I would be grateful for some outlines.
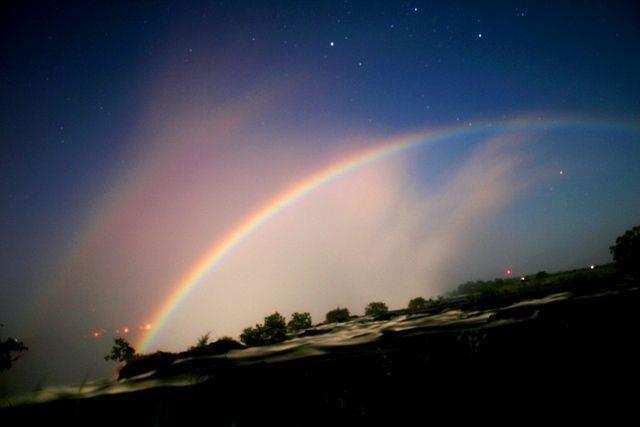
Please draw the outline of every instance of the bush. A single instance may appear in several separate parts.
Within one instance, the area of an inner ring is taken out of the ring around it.
[[[292,314],[288,324],[287,325],[287,329],[291,332],[295,332],[310,328],[312,326],[312,322],[311,318],[310,313],[304,312],[302,313],[296,312]]]
[[[258,324],[254,327],[245,328],[240,336],[240,340],[247,346],[256,346],[272,344],[284,341],[286,338],[286,319],[277,312],[264,318],[264,324]]]
[[[388,312],[388,306],[383,302],[371,302],[366,306],[365,311],[365,315],[377,316]]]
[[[261,340],[263,326],[257,323],[255,327],[246,327],[240,335],[241,342],[250,347],[254,346],[263,345],[262,338]]]
[[[634,226],[631,230],[627,230],[624,234],[618,237],[614,245],[610,247],[610,252],[612,253],[616,268],[620,273],[629,275],[635,278],[640,278],[640,226]]]
[[[177,355],[172,353],[158,351],[154,353],[142,355],[136,355],[136,357],[129,359],[126,364],[119,369],[118,374],[118,379],[130,378],[145,373],[160,369],[170,365],[177,359]]]
[[[408,310],[412,312],[415,312],[423,310],[427,308],[429,304],[429,303],[425,298],[421,297],[418,297],[411,299],[408,305]]]
[[[202,348],[206,347],[209,343],[210,337],[211,332],[207,332],[207,333],[199,337],[195,346],[190,349]]]
[[[107,360],[111,360],[121,362],[125,362],[130,360],[136,355],[135,349],[123,338],[116,338],[114,341],[115,343],[109,355],[103,357]]]
[[[264,322],[263,338],[266,342],[270,344],[284,341],[286,338],[286,319],[281,315],[277,311],[275,313],[269,316],[265,317]]]
[[[243,349],[246,347],[236,340],[228,336],[223,336],[214,342],[207,345],[207,347],[215,351],[215,354],[223,354],[228,352],[232,350],[238,350]]]
[[[326,323],[339,323],[347,321],[350,319],[350,314],[348,308],[342,308],[338,307],[338,308],[332,310],[326,313]]]
[[[474,304],[493,304],[504,294],[504,290],[502,288],[495,286],[488,286],[480,288],[477,292],[467,295],[467,300]]]
[[[535,275],[535,279],[544,279],[549,277],[549,274],[545,271],[540,271]]]
[[[21,356],[13,356],[12,353],[20,353],[28,350],[28,348],[20,341],[14,338],[8,338],[4,341],[0,340],[0,373],[11,368],[13,363]]]
[[[199,357],[223,354],[233,350],[246,348],[242,344],[230,337],[225,337],[220,338],[213,342],[209,342],[205,345],[201,346],[194,346],[185,351],[178,353],[178,356],[182,358],[189,357]]]

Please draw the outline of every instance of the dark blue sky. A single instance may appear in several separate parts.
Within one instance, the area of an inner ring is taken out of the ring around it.
[[[583,116],[603,122],[638,125],[640,118],[640,7],[637,1],[537,1],[435,2],[417,1],[261,1],[13,2],[0,6],[0,235],[0,320],[20,332],[33,327],[31,302],[41,296],[106,205],[126,205],[132,222],[136,214],[120,189],[135,187],[139,199],[147,196],[161,205],[162,192],[148,186],[145,167],[167,138],[184,135],[222,115],[241,117],[242,127],[223,135],[234,143],[212,151],[215,158],[232,159],[272,152],[285,165],[284,155],[305,157],[290,175],[299,178],[342,149],[337,140],[373,135],[383,137],[429,128],[487,121],[497,122],[527,115],[550,117]],[[596,131],[579,130],[555,133],[538,143],[533,164],[547,169],[572,171],[562,184],[542,180],[495,215],[482,233],[482,242],[470,250],[458,279],[490,275],[509,264],[554,269],[573,267],[590,259],[606,262],[606,242],[640,220],[638,135],[613,127]],[[420,190],[447,179],[447,171],[459,168],[475,141],[460,141],[415,154],[412,188]],[[193,149],[175,162],[189,172],[179,176],[186,182],[215,167]],[[251,195],[262,201],[288,182],[283,170],[258,167],[273,185]],[[101,309],[91,295],[81,293],[68,310]],[[242,206],[254,206],[240,198],[229,202],[229,211],[243,216]],[[179,228],[158,227],[179,241],[191,238]],[[142,285],[136,296],[161,299],[166,287],[149,297],[149,285]],[[120,270],[117,260],[105,260],[99,248],[86,253]],[[74,286],[92,287],[92,274],[85,272]],[[522,253],[500,243],[503,239],[522,241]],[[192,254],[183,251],[185,260],[176,261],[175,274],[189,264]],[[260,177],[225,175],[228,179],[259,183]],[[104,312],[87,321],[113,323]],[[487,267],[486,253],[495,250],[495,264]],[[148,307],[130,316],[135,322],[149,311]],[[175,191],[182,196],[190,191],[186,184]],[[155,216],[137,220],[155,224]],[[571,243],[579,242],[580,250],[571,251]],[[307,157],[317,152],[317,163]],[[186,215],[182,222],[198,221]]]
[[[370,126],[390,130],[533,111],[600,114],[636,118],[640,109],[640,57],[637,53],[640,13],[636,2],[484,2],[231,2],[18,2],[3,6],[1,33],[0,118],[2,174],[2,227],[40,229],[44,209],[49,220],[61,224],[82,204],[86,190],[100,188],[107,164],[114,160],[136,125],[148,78],[160,63],[181,63],[182,68],[209,66],[213,73],[220,61],[223,87],[207,88],[213,94],[231,98],[277,76],[306,74],[293,103],[283,108],[283,127],[291,120],[333,122],[337,127]],[[195,82],[186,82],[180,90],[183,97],[203,89]]]

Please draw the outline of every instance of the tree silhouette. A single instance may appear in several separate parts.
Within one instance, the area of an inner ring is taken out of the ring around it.
[[[246,327],[240,335],[240,339],[242,343],[249,347],[255,346],[264,345],[262,338],[263,325],[258,324],[254,327]]]
[[[348,308],[342,308],[338,307],[338,308],[332,310],[326,313],[326,323],[338,323],[348,321],[350,318],[350,314]]]
[[[410,300],[408,306],[408,310],[412,312],[415,312],[423,310],[427,308],[428,306],[428,302],[425,298],[421,297],[417,297]]]
[[[136,354],[135,349],[123,338],[116,338],[114,341],[115,343],[111,351],[108,355],[103,358],[106,360],[111,360],[121,362],[125,362],[131,360]]]
[[[272,344],[284,341],[286,338],[286,319],[276,311],[275,313],[264,318],[264,324],[258,324],[254,327],[245,328],[240,336],[240,340],[247,346],[256,346]]]
[[[378,315],[388,312],[388,306],[383,302],[371,302],[366,306],[365,311],[365,315],[377,316]]]
[[[640,278],[640,226],[635,226],[617,238],[615,244],[610,248],[616,267],[621,273],[630,275],[631,277]]]
[[[263,338],[268,344],[284,341],[286,338],[286,319],[281,315],[277,311],[271,315],[265,317],[264,322]]]
[[[24,343],[14,338],[9,337],[5,341],[0,340],[0,373],[11,368],[13,363],[14,362],[19,359],[20,355],[12,355],[12,353],[20,353],[28,350],[28,347],[24,345]],[[1,327],[5,325],[0,324]]]
[[[310,328],[312,326],[312,322],[310,313],[306,312],[300,313],[295,311],[291,316],[291,317],[287,325],[287,329],[292,332],[296,332],[302,330]]]
[[[195,348],[201,348],[205,347],[209,343],[210,337],[211,332],[207,332],[207,333],[199,337],[196,344]]]
[[[544,279],[550,276],[549,275],[546,271],[539,271],[535,276],[536,279]]]

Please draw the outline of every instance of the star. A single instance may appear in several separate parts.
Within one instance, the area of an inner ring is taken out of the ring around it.
[[[478,33],[478,38],[482,38],[482,33]]]
[[[330,42],[330,46],[333,47],[334,46],[334,42]]]

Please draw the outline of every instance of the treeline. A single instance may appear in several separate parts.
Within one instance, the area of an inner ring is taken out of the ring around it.
[[[240,336],[240,341],[248,347],[273,344],[281,342],[296,335],[302,331],[312,328],[313,324],[310,312],[296,312],[292,314],[288,322],[280,313],[276,312],[264,318],[264,322],[251,327],[245,328]],[[351,314],[348,308],[338,307],[327,312],[323,324],[342,323],[358,317]],[[411,300],[406,308],[410,312],[418,312],[429,308],[441,302],[443,298],[429,299],[418,297]],[[375,319],[386,315],[389,311],[388,305],[380,300],[368,303],[364,310],[365,316],[371,316]]]
[[[598,265],[593,265],[587,268],[550,274],[544,271],[539,272],[534,275],[523,276],[515,278],[469,281],[460,285],[453,291],[448,294],[449,297],[463,297],[471,303],[488,302],[506,296],[516,296],[525,293],[536,293],[554,291],[572,291],[579,292],[588,291],[596,287],[602,287],[614,282],[621,274],[614,264]]]
[[[588,268],[552,274],[542,271],[535,274],[513,278],[471,281],[461,284],[449,294],[449,299],[445,300],[441,297],[427,299],[420,297],[412,298],[404,311],[408,313],[418,313],[433,309],[438,310],[453,299],[459,298],[469,303],[486,302],[509,294],[516,295],[523,292],[571,290],[576,291],[592,289],[619,280],[635,282],[640,279],[640,226],[637,226],[617,238],[615,244],[609,248],[615,263],[602,266],[593,265]],[[176,355],[168,353],[159,352],[154,355],[138,355],[128,342],[121,338],[116,339],[114,347],[109,355],[105,359],[123,362],[151,358],[166,360],[181,356],[186,357],[210,354],[220,354],[235,349],[279,343],[313,327],[311,315],[307,312],[294,312],[288,322],[280,313],[276,312],[265,317],[263,322],[244,329],[239,338],[243,345],[229,337],[223,337],[209,344],[209,332],[199,338],[197,344],[186,351]],[[348,321],[354,318],[347,307],[338,307],[326,313],[324,324],[339,323]],[[7,357],[11,351],[23,351],[27,349],[21,343],[7,340],[3,342],[2,363],[1,368],[8,369],[13,358]],[[388,304],[378,301],[368,303],[364,310],[366,316],[371,316],[375,319],[381,319],[389,313]]]
[[[222,354],[234,349],[238,349],[276,344],[301,335],[304,331],[314,327],[311,314],[307,312],[294,312],[288,320],[278,312],[265,316],[263,322],[244,329],[239,337],[239,342],[230,337],[222,337],[213,342],[209,342],[210,332],[199,337],[195,345],[187,350],[177,354],[161,352],[151,355],[140,355],[122,338],[117,338],[111,353],[104,359],[122,362],[137,362],[128,368],[135,369],[139,361],[149,365],[156,363],[164,364],[178,358]],[[542,271],[534,275],[517,278],[469,281],[459,285],[455,290],[449,293],[447,299],[440,296],[433,298],[416,297],[410,300],[405,308],[397,311],[396,314],[404,313],[413,314],[435,310],[440,310],[453,298],[461,298],[469,303],[490,302],[501,296],[539,289],[561,288],[565,285],[587,289],[594,285],[601,286],[603,281],[610,281],[616,271],[613,265],[606,265],[584,270],[576,270],[552,274]],[[342,323],[359,317],[351,314],[347,307],[336,307],[325,314],[324,321],[315,325]],[[376,301],[366,305],[364,311],[365,316],[370,316],[374,319],[385,319],[390,312],[387,303]]]

